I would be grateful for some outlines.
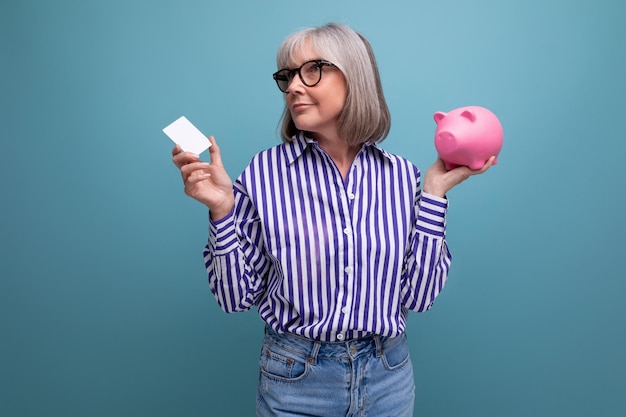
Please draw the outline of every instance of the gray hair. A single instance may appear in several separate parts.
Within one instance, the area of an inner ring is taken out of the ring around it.
[[[338,122],[339,136],[350,144],[355,145],[370,142],[380,142],[386,138],[390,129],[390,114],[383,94],[381,81],[374,54],[370,44],[363,36],[347,26],[334,23],[315,28],[305,28],[291,35],[284,40],[277,53],[277,69],[287,68],[295,55],[303,49],[306,41],[310,42],[310,46],[324,59],[331,62],[342,71],[347,83],[347,95],[345,105]],[[286,105],[282,117],[281,136],[284,142],[290,142],[298,131]]]

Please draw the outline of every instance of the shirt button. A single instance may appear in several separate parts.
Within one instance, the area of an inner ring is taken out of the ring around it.
[[[346,274],[351,274],[353,270],[354,269],[350,266],[347,266],[344,270]]]
[[[347,227],[343,230],[346,235],[350,235],[351,233],[351,229],[348,227]]]
[[[344,340],[344,335],[342,333],[338,333],[336,337],[337,337],[337,339],[341,341]]]
[[[347,314],[349,310],[348,307],[344,307],[341,309],[342,313]]]
[[[348,193],[348,198],[351,200],[355,199],[355,194],[353,193]]]

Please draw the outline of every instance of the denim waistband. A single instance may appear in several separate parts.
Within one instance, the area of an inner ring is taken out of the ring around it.
[[[390,337],[374,335],[356,339],[339,342],[323,342],[310,339],[290,333],[277,333],[267,325],[265,329],[266,336],[266,340],[296,354],[306,357],[309,362],[316,362],[318,358],[335,358],[339,359],[352,358],[365,354],[374,353],[377,358],[382,355],[385,346],[398,342],[405,339],[404,333],[397,337]]]

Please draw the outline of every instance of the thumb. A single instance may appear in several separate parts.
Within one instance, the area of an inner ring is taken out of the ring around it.
[[[209,140],[211,144],[211,145],[209,149],[210,157],[210,162],[215,165],[222,166],[222,162],[220,149],[216,142],[214,137],[210,135]]]
[[[447,172],[449,187],[451,188],[465,181],[472,175],[472,171],[469,167],[465,166],[459,166]]]

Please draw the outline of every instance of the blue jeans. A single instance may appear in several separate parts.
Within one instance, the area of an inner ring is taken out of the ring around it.
[[[405,333],[395,338],[373,336],[356,340],[329,343],[318,342],[290,334],[278,334],[266,326],[266,333],[260,356],[260,375],[257,398],[257,417],[303,416],[336,417],[412,417],[414,404],[414,386],[413,371]]]

